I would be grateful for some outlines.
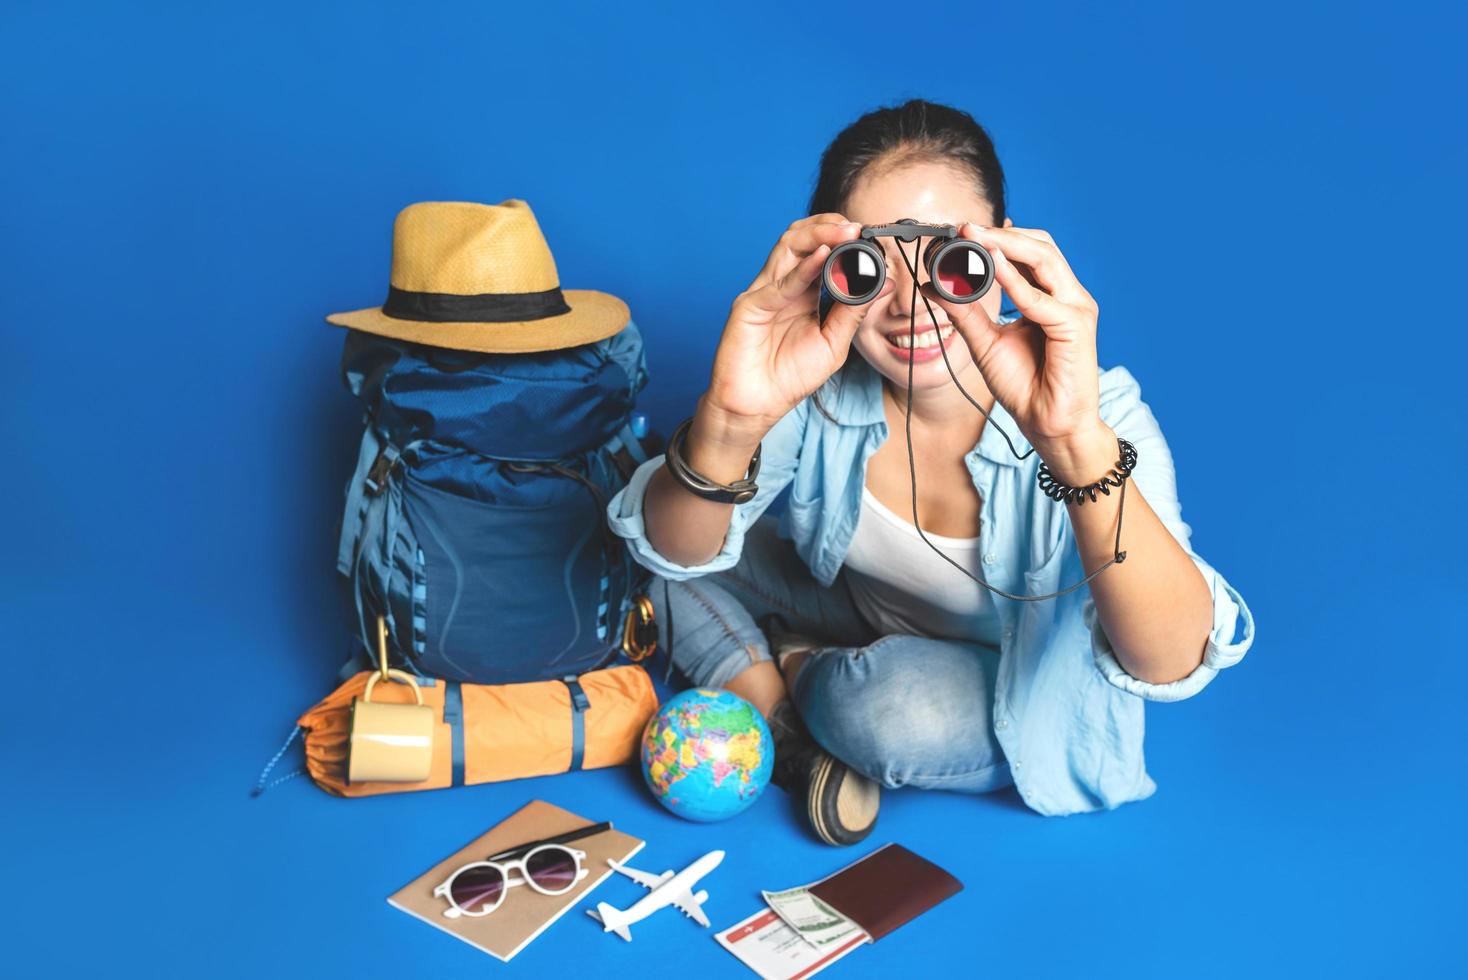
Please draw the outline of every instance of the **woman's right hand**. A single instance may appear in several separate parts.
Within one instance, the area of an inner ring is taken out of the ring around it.
[[[855,332],[871,305],[895,288],[890,276],[875,299],[858,307],[834,303],[823,325],[818,318],[822,267],[833,246],[858,238],[861,226],[833,212],[806,217],[791,224],[775,246],[758,276],[734,301],[716,353],[709,389],[701,400],[694,428],[700,437],[730,446],[739,453],[752,448],[776,422],[823,384],[844,363]]]
[[[753,284],[735,299],[716,353],[710,385],[700,401],[682,446],[684,459],[697,473],[720,483],[731,483],[746,476],[752,456],[770,429],[844,364],[853,336],[870,306],[833,305],[823,325],[819,319],[820,275],[833,246],[859,237],[860,226],[837,214],[821,214],[795,221],[781,237]],[[736,505],[709,501],[680,487],[664,465],[650,480],[643,507],[649,544],[674,563],[691,566],[705,563],[720,551]],[[890,277],[873,303],[894,289]]]

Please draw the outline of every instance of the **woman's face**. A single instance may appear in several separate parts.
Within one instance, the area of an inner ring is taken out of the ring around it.
[[[894,279],[894,290],[871,306],[852,343],[865,360],[899,388],[906,388],[910,363],[914,391],[950,384],[943,351],[960,379],[975,369],[967,347],[937,303],[932,303],[933,318],[929,316],[921,294],[917,295],[915,319],[911,318],[914,279],[893,238],[880,238],[875,241],[886,250],[888,274]],[[877,171],[859,179],[848,199],[843,216],[864,225],[887,224],[909,217],[922,223],[960,225],[969,221],[992,227],[994,214],[988,201],[978,193],[972,175],[944,162],[925,161]],[[926,247],[931,238],[900,244],[917,270],[919,284],[928,280],[917,246]],[[996,320],[1001,302],[1001,291],[997,284],[977,302]],[[914,346],[908,347],[910,322],[916,322]]]

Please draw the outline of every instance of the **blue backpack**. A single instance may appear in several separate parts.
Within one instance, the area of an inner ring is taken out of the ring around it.
[[[385,617],[390,653],[423,675],[478,684],[509,683],[565,677],[600,668],[620,653],[623,623],[646,577],[605,522],[605,505],[645,457],[645,420],[632,409],[647,377],[641,334],[630,321],[622,331],[600,342],[557,351],[515,354],[480,354],[439,349],[348,330],[341,365],[345,385],[363,402],[365,427],[355,471],[347,485],[336,568],[346,581],[357,636],[350,670],[376,662],[376,617]]]

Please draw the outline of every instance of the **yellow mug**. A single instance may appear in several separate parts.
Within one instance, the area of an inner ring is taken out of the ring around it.
[[[353,699],[348,752],[348,783],[367,782],[419,782],[429,778],[433,756],[434,709],[424,704],[416,680],[404,671],[391,669],[385,675],[408,685],[414,694],[417,704],[395,703],[374,703],[371,699],[375,684],[384,674],[376,672],[369,678],[363,696]]]

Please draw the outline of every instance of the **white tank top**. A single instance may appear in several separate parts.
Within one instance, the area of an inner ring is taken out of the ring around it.
[[[890,510],[863,486],[861,513],[843,566],[856,603],[871,625],[882,635],[902,634],[976,642],[998,649],[1001,626],[991,593],[959,572],[925,544],[912,523]],[[980,538],[950,538],[923,531],[932,544],[973,574],[983,579]]]

